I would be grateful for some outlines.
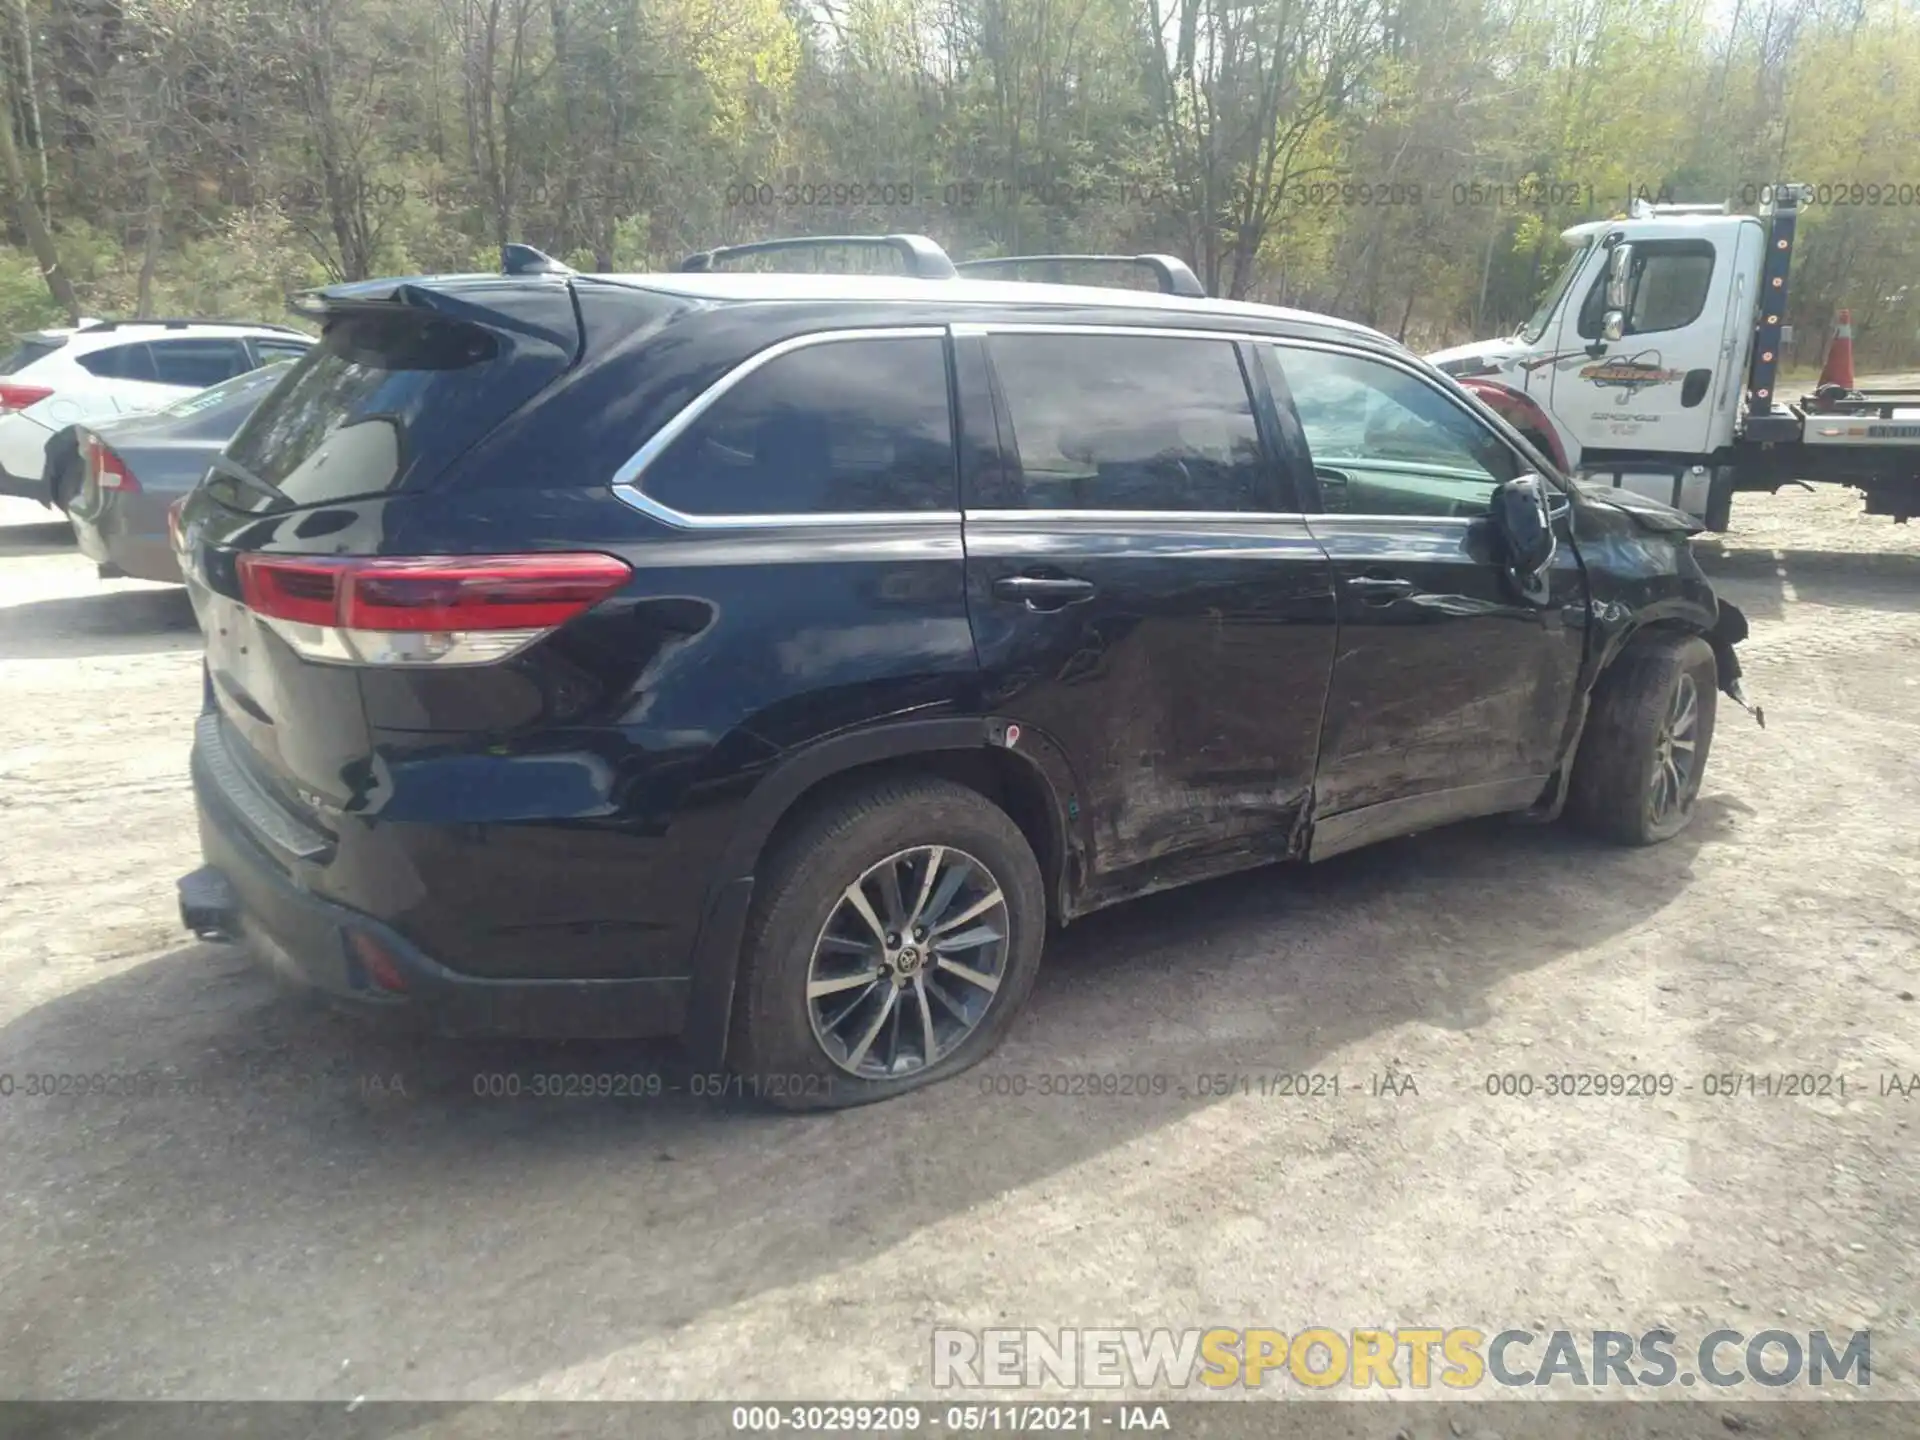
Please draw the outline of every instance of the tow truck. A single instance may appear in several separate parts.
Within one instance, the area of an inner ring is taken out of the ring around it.
[[[1492,405],[1563,471],[1586,483],[1623,488],[1681,508],[1714,532],[1727,529],[1734,494],[1812,481],[1842,482],[1864,491],[1866,512],[1905,521],[1920,511],[1920,390],[1854,389],[1848,364],[1841,380],[1784,403],[1776,392],[1783,346],[1792,338],[1785,320],[1797,220],[1812,187],[1782,183],[1763,196],[1759,215],[1732,214],[1727,204],[1656,204],[1637,198],[1625,217],[1579,224],[1562,233],[1574,253],[1531,318],[1509,337],[1441,350],[1427,358]]]

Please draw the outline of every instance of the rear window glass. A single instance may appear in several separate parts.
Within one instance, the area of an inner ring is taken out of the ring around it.
[[[292,368],[292,361],[280,361],[239,375],[173,402],[157,413],[172,419],[195,422],[183,428],[197,434],[231,433],[247,415]]]
[[[23,339],[0,363],[0,376],[13,374],[60,349],[66,343],[63,337],[48,337],[30,336]]]
[[[433,474],[493,427],[506,413],[494,379],[502,349],[495,336],[476,326],[407,313],[342,316],[329,322],[325,334],[234,436],[226,455],[299,505],[386,491],[414,475]]]

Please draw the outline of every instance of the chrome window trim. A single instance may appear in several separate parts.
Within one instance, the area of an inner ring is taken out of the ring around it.
[[[989,339],[998,334],[1061,334],[1216,340],[1227,343],[1271,341],[1274,337],[1248,332],[1178,326],[1114,325],[1074,322],[991,321],[952,326],[955,335],[984,336]]]
[[[1092,509],[1055,509],[984,508],[966,510],[963,517],[969,522],[1002,523],[1051,523],[1074,522],[1143,523],[1173,522],[1223,525],[1246,522],[1302,522],[1312,517],[1301,512],[1199,511]]]
[[[1467,526],[1488,521],[1492,516],[1447,516],[1385,513],[1353,514],[1342,512],[1319,512],[1307,517],[1309,521],[1323,521],[1344,522],[1354,521],[1385,522],[1397,525],[1409,525],[1442,527]]]
[[[803,348],[855,340],[985,338],[1000,334],[1053,334],[1213,340],[1221,343],[1289,346],[1385,362],[1427,385],[1473,421],[1480,418],[1410,362],[1389,352],[1322,339],[1179,326],[1113,325],[1082,322],[995,321],[820,331],[789,337],[750,355],[693,399],[620,466],[612,480],[613,493],[629,506],[673,528],[694,531],[882,526],[952,526],[967,518],[990,523],[1057,523],[1061,522],[1158,523],[1310,522],[1316,519],[1455,525],[1473,524],[1478,517],[1337,514],[1333,512],[1165,511],[1086,509],[991,509],[894,512],[836,512],[773,514],[695,514],[679,511],[647,495],[639,483],[647,467],[729,390],[763,366]]]
[[[802,349],[848,341],[926,339],[945,340],[949,327],[920,325],[819,331],[787,338],[752,354],[712,383],[668,421],[616,470],[612,480],[613,494],[629,506],[672,527],[689,530],[724,530],[863,525],[955,525],[961,520],[960,510],[895,512],[835,512],[776,514],[693,514],[677,510],[647,495],[638,483],[647,467],[732,388],[766,364]]]

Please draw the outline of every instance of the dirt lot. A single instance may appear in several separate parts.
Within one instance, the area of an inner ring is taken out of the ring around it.
[[[1872,1328],[1875,1396],[1920,1396],[1919,1101],[1881,1095],[1882,1077],[1920,1069],[1920,529],[1863,518],[1843,492],[1742,499],[1716,571],[1756,623],[1746,662],[1769,729],[1725,709],[1698,823],[1667,847],[1622,853],[1561,832],[1485,824],[1417,837],[1308,871],[1256,873],[1123,907],[1065,933],[1009,1046],[974,1076],[873,1110],[793,1120],[691,1098],[632,1103],[479,1099],[475,1074],[657,1069],[662,1057],[621,1047],[458,1046],[377,1032],[281,993],[233,950],[188,942],[175,928],[173,880],[198,862],[184,769],[198,693],[197,637],[178,591],[100,581],[35,507],[0,500],[0,1074],[14,1077],[0,1108],[0,1395],[50,1397],[808,1397],[929,1394],[933,1326],[1447,1326],[1712,1330]],[[1571,1070],[1672,1074],[1667,1099],[1494,1098],[1488,1074]],[[1725,1072],[1844,1074],[1845,1099],[1708,1098],[1702,1077]],[[1203,1096],[1207,1074],[1337,1073],[1340,1097]],[[1162,1098],[1053,1098],[1039,1077],[1066,1071],[1170,1076]],[[30,1074],[159,1076],[152,1095],[30,1098]],[[1388,1071],[1418,1086],[1394,1099],[1365,1093]]]

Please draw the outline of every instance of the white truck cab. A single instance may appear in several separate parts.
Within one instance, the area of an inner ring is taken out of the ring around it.
[[[1498,407],[1568,472],[1656,497],[1722,530],[1734,489],[1773,488],[1790,479],[1840,479],[1869,488],[1869,507],[1904,516],[1914,498],[1920,455],[1920,395],[1852,392],[1801,406],[1783,405],[1772,392],[1783,341],[1789,337],[1783,322],[1798,191],[1784,186],[1781,204],[1760,218],[1729,213],[1725,205],[1635,205],[1632,216],[1571,227],[1561,237],[1573,249],[1533,316],[1509,338],[1449,348],[1427,357]],[[1844,458],[1827,429],[1858,430]],[[1873,487],[1883,481],[1885,507],[1873,504]],[[1808,433],[1808,415],[1825,423]]]

